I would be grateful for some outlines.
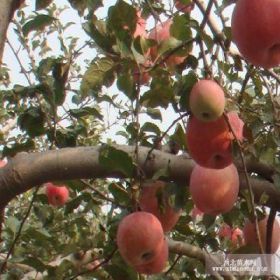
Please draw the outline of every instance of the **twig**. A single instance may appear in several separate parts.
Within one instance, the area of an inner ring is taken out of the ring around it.
[[[33,196],[26,213],[19,227],[18,231],[14,240],[7,254],[5,260],[4,258],[0,271],[0,275],[6,268],[7,262],[14,249],[15,246],[21,234],[21,232],[26,221],[30,213],[34,202],[38,191],[40,187],[41,186],[37,186],[34,192],[33,191]]]
[[[265,250],[266,254],[271,254],[271,250],[273,230],[274,221],[276,216],[276,212],[277,212],[275,208],[271,208],[270,211],[269,216],[267,221],[266,234],[266,246]]]
[[[261,253],[264,254],[264,249],[261,240],[259,228],[258,223],[257,215],[255,207],[254,196],[253,190],[249,179],[247,168],[244,155],[242,149],[242,147],[232,127],[226,114],[224,112],[224,118],[228,126],[236,141],[238,146],[238,150],[240,155],[243,167],[244,173],[248,191],[249,191],[249,196],[250,202],[252,209],[252,214],[255,226],[256,233],[259,246]]]
[[[82,275],[84,275],[88,273],[92,272],[96,270],[100,267],[104,265],[110,261],[113,257],[117,250],[117,248],[115,248],[110,255],[109,255],[102,261],[97,265],[96,265],[94,269],[90,270],[86,270],[82,271],[71,278],[68,280],[73,280]]]
[[[185,113],[181,115],[173,121],[167,129],[158,140],[160,142],[161,142],[163,138],[167,135],[168,132],[175,124],[189,114],[187,113]],[[151,153],[156,149],[157,143],[155,143],[153,147],[148,151],[145,161],[143,165],[145,167],[147,163],[149,160]]]
[[[182,256],[182,255],[179,254],[174,261],[170,267],[170,268],[163,274],[168,275],[168,272],[169,274],[171,270],[172,271],[175,266],[178,262]]]
[[[10,42],[8,38],[6,39],[7,43],[12,51],[17,60],[19,65],[21,69],[21,71],[26,78],[30,86],[31,85],[32,85],[31,79],[30,78],[27,73],[27,72],[22,63],[19,57],[17,52],[16,52],[14,48]]]
[[[123,205],[119,204],[119,203],[103,194],[103,193],[91,185],[90,183],[86,182],[86,180],[81,179],[80,181],[85,185],[92,190],[97,194],[103,199],[107,201],[113,203],[111,204],[115,205],[120,208],[127,209],[127,207]]]

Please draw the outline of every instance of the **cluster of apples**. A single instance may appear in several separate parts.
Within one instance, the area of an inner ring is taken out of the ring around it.
[[[190,192],[196,208],[204,213],[215,216],[230,211],[237,199],[239,190],[239,177],[238,172],[233,162],[231,147],[234,137],[239,141],[243,141],[243,130],[244,124],[235,111],[224,114],[225,102],[225,97],[222,89],[214,80],[200,80],[193,87],[190,94],[190,107],[192,114],[189,119],[187,127],[187,140],[189,152],[196,164],[192,171],[190,179]],[[219,232],[220,237],[229,239],[235,247],[245,244],[258,248],[257,236],[254,223],[247,220],[242,231],[239,228],[233,229],[226,225],[222,227]],[[276,252],[280,245],[279,222],[275,219],[273,227],[271,250],[272,253]],[[259,223],[260,235],[263,248],[265,248],[267,231],[267,215]]]
[[[142,85],[147,84],[150,80],[150,76],[147,70],[148,67],[152,66],[155,61],[157,60],[161,49],[170,39],[169,44],[171,44],[171,40],[170,28],[173,22],[172,19],[169,19],[164,22],[160,23],[153,28],[148,34],[146,28],[146,20],[141,16],[141,12],[138,10],[137,15],[136,28],[133,35],[134,38],[140,37],[146,39],[150,39],[155,41],[156,45],[148,49],[144,55],[145,61],[136,68],[133,75],[134,81]],[[171,54],[164,62],[166,66],[171,69],[174,69],[174,66],[181,64],[186,59],[187,55]],[[180,11],[184,13],[190,13],[195,5],[193,3],[185,4],[180,0],[176,0],[174,3],[176,8]],[[176,45],[176,41],[174,38],[174,46]]]
[[[230,211],[237,199],[239,190],[239,177],[237,169],[233,163],[232,150],[232,141],[236,136],[238,140],[243,140],[243,128],[244,124],[236,112],[229,112],[226,117],[223,115],[226,101],[223,89],[213,80],[208,80],[204,79],[198,81],[193,87],[190,94],[189,104],[192,114],[188,120],[187,131],[186,135],[189,152],[196,164],[193,169],[190,179],[190,192],[195,205],[199,209],[205,213],[211,215],[217,215]],[[230,127],[226,120],[227,117]],[[234,132],[231,131],[231,127]]]
[[[169,204],[169,197],[166,190],[167,186],[165,182],[158,180],[144,183],[139,196],[139,205],[141,211],[133,213],[123,218],[123,219],[119,225],[117,235],[117,244],[121,255],[128,265],[132,266],[137,272],[149,275],[150,274],[156,274],[162,272],[166,265],[168,258],[168,245],[164,235],[165,233],[170,231],[177,223],[182,211],[176,209]]]

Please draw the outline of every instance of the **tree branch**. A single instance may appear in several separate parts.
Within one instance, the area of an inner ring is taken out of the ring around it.
[[[0,209],[5,207],[9,201],[17,195],[25,192],[35,186],[43,184],[49,181],[96,178],[125,178],[124,174],[117,170],[110,170],[99,163],[99,153],[102,146],[86,147],[66,148],[44,152],[28,153],[20,153],[10,160],[8,162],[6,166],[0,169]],[[139,147],[139,151],[138,164],[146,178],[150,178],[159,170],[168,168],[169,172],[169,180],[184,184],[188,184],[190,176],[194,163],[188,156],[184,155],[175,156],[155,149],[150,155],[149,152],[150,148],[144,147]],[[257,202],[265,192],[269,198],[266,202],[267,206],[272,207],[279,211],[280,209],[280,192],[276,189],[272,183],[252,177],[249,178]],[[115,148],[125,151],[133,158],[134,150],[134,146],[128,146],[114,145]],[[240,190],[247,189],[246,179],[241,169],[239,173],[240,177]],[[250,162],[248,162],[248,170],[254,172],[250,166]],[[148,162],[145,161],[148,154]]]
[[[21,0],[1,0],[0,3],[0,65],[1,67],[5,43],[6,41],[6,35],[9,24],[11,19],[12,19],[14,12],[20,5],[23,1]]]

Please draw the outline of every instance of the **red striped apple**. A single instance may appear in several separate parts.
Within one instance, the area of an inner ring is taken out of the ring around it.
[[[140,193],[139,201],[139,205],[142,210],[154,214],[158,218],[161,223],[163,230],[166,232],[170,231],[174,227],[178,220],[180,216],[181,212],[180,210],[176,210],[170,205],[169,198],[165,193],[164,190],[166,186],[166,183],[158,180],[159,181],[149,182],[145,183]]]
[[[146,212],[143,211],[139,212],[135,212],[124,217],[121,221],[118,227],[117,234],[117,243],[119,251],[126,263],[133,267],[140,269],[151,263],[156,263],[156,267],[158,265],[156,260],[162,252],[165,240],[164,233],[160,222],[153,214]],[[152,266],[149,270],[152,271]]]
[[[280,7],[280,0],[238,0],[234,9],[232,17],[232,24],[231,22],[233,40],[236,44],[240,52],[246,60],[256,66],[267,68],[275,67],[280,65],[280,36],[279,29]]]
[[[60,206],[64,205],[67,201],[69,197],[69,192],[67,187],[63,185],[56,185],[52,183],[48,183],[45,185],[46,189],[46,196],[47,194],[49,204],[55,206]]]
[[[238,198],[239,186],[239,177],[238,172],[234,164],[232,164],[223,169],[213,169],[205,168],[201,166],[197,165],[193,168],[190,178],[190,193],[194,203],[200,210],[207,214],[215,216],[230,211],[233,207]]]
[[[257,240],[257,236],[254,223],[248,220],[245,223],[243,230],[244,234],[245,244],[253,246],[257,248],[259,248],[258,242]],[[276,218],[274,221],[272,234],[271,253],[275,253],[278,249],[280,244],[280,226],[279,222]],[[264,250],[266,249],[266,245],[267,227],[268,215],[258,222],[261,240],[262,245]]]

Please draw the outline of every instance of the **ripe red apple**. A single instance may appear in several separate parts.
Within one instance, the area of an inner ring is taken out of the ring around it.
[[[218,236],[222,239],[226,239],[230,240],[233,246],[236,247],[243,245],[244,241],[243,231],[241,229],[237,228],[232,229],[229,225],[225,224],[223,224],[219,230],[218,232]]]
[[[134,268],[138,273],[147,274],[145,275],[157,274],[162,272],[166,266],[166,265],[168,258],[169,252],[168,248],[168,244],[166,240],[163,240],[163,242],[157,253],[157,254],[151,262],[144,264],[136,266],[134,266]]]
[[[223,114],[225,106],[225,98],[223,89],[213,80],[207,80],[203,79],[198,81],[193,87],[190,94],[189,105],[192,112],[195,117],[200,120],[205,122],[217,120]]]
[[[244,124],[243,120],[240,119],[237,113],[238,112],[232,111],[227,114],[227,115],[232,128],[237,138],[237,140],[242,141],[244,140],[244,135],[243,130],[244,128]],[[234,139],[234,135],[232,135],[232,139]]]
[[[225,167],[232,163],[231,141],[232,137],[229,130],[228,126],[223,116],[222,116],[215,121],[209,122],[205,122],[198,120],[195,116],[191,116],[188,121],[186,133],[188,149],[188,151],[191,156],[196,163],[204,167],[220,169]]]
[[[243,230],[244,234],[245,244],[253,246],[259,248],[256,231],[255,232],[255,227],[254,223],[248,220],[245,223]],[[280,244],[280,226],[279,222],[276,218],[274,221],[272,234],[271,253],[275,253],[278,249]],[[261,240],[262,245],[265,251],[266,248],[266,240],[267,226],[268,216],[267,216],[258,222]]]
[[[232,164],[223,169],[213,169],[205,168],[201,166],[197,165],[193,168],[190,179],[190,192],[195,205],[202,211],[207,214],[212,215],[218,215],[230,211],[234,205],[237,199],[239,190],[239,177],[238,172],[234,164]]]
[[[174,39],[174,47],[176,47],[178,43],[178,41],[173,37],[171,37],[170,32],[170,28],[172,24],[172,20],[170,19],[162,23],[158,24],[154,29],[152,29],[149,35],[149,39],[153,39],[157,42],[157,46],[151,48],[150,52],[152,60],[154,61],[158,56],[158,52],[161,46],[165,43],[170,39]],[[172,68],[176,65],[183,63],[183,62],[187,56],[180,56],[176,54],[171,54],[165,61],[166,65],[171,68]]]
[[[0,168],[4,167],[7,163],[5,160],[0,160]]]
[[[236,247],[244,245],[244,235],[243,231],[239,228],[236,228],[232,230],[232,234],[231,238],[232,244]]]
[[[62,186],[56,185],[55,185],[52,183],[48,183],[45,185],[46,189],[46,196],[47,194],[49,204],[53,205],[54,206],[61,206],[65,204],[69,197],[69,192],[67,187],[63,185]]]
[[[117,236],[117,243],[119,251],[126,263],[134,267],[138,267],[155,261],[156,258],[162,248],[164,240],[164,233],[160,222],[153,214],[146,212],[140,211],[142,212],[135,212],[124,217],[120,223],[118,227]]]
[[[139,205],[142,210],[151,213],[157,217],[161,223],[164,232],[168,232],[174,227],[178,220],[181,214],[181,211],[176,211],[170,204],[169,199],[164,192],[164,188],[166,187],[166,183],[158,180],[153,182],[148,182],[144,184],[140,194],[139,201]],[[161,199],[161,203],[159,203],[159,199]]]
[[[185,13],[189,14],[193,9],[194,7],[194,3],[186,4],[183,3],[184,0],[175,0],[175,6],[177,10],[182,12]]]
[[[251,63],[256,66],[260,66],[265,68],[269,68],[277,66],[280,64],[280,36],[279,29],[280,7],[280,0],[238,0],[234,9],[232,17],[232,24],[231,22],[233,40],[236,44],[241,54]]]
[[[191,212],[191,216],[193,220],[196,220],[199,216],[203,216],[204,213],[199,209],[198,210],[197,206],[194,206],[194,207]]]
[[[134,32],[133,37],[136,38],[138,36],[145,38],[147,38],[146,25],[146,21],[142,16],[140,11],[138,10],[136,15],[137,17],[136,24],[136,28]]]
[[[224,238],[231,239],[232,233],[232,229],[229,225],[225,224],[224,224],[219,228],[218,235],[220,238]]]

